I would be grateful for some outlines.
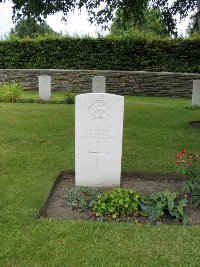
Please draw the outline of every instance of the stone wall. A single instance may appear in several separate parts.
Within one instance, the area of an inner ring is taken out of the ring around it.
[[[158,96],[178,97],[191,98],[193,84],[193,80],[200,79],[200,74],[182,73],[156,72],[134,71],[114,71],[92,70],[64,70],[42,69],[0,69],[0,83],[7,81],[17,81],[21,83],[26,90],[38,90],[38,75],[51,75],[52,79],[52,91],[67,91],[72,90],[78,93],[92,92],[92,77],[98,75],[106,77],[106,92],[123,95]]]

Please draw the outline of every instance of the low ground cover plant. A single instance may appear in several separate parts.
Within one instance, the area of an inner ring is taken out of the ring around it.
[[[139,209],[139,204],[142,197],[132,189],[119,188],[109,192],[107,192],[101,195],[98,199],[99,200],[94,200],[91,204],[95,216],[105,216],[109,215],[110,216],[114,219],[121,215],[128,215],[137,213]]]
[[[20,101],[22,96],[23,90],[22,86],[18,83],[16,82],[10,83],[4,82],[0,87],[0,101],[5,102],[18,102]]]
[[[72,207],[74,209],[78,209],[85,210],[90,208],[90,204],[92,200],[93,202],[101,193],[96,189],[92,187],[84,186],[75,186],[68,191],[64,197],[68,206]]]
[[[178,221],[182,221],[183,224],[187,224],[187,216],[185,215],[184,208],[187,204],[187,199],[185,198],[180,198],[179,200],[180,195],[176,192],[171,192],[167,190],[166,191],[159,193],[153,193],[144,198],[144,201],[140,203],[140,206],[143,212],[143,215],[148,217],[150,221],[155,221],[159,220],[166,214],[170,215],[172,217],[176,218]]]

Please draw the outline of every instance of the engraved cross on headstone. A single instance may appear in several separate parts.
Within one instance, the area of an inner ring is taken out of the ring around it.
[[[99,145],[100,145],[100,141],[97,141],[97,147],[96,151],[88,151],[89,154],[92,154],[96,156],[97,158],[97,174],[99,171],[99,164],[100,156],[105,156],[109,154],[109,152],[106,153],[100,152]]]

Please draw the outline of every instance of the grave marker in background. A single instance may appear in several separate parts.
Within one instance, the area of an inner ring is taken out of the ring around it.
[[[105,93],[106,91],[106,78],[103,76],[96,76],[92,78],[92,92],[95,93]]]
[[[122,145],[123,125],[124,103],[124,97],[112,94],[100,93],[89,93],[76,96],[75,107],[75,181],[76,185],[80,185],[102,187],[116,187],[120,186],[121,167]]]
[[[51,76],[45,75],[41,75],[43,76],[38,76],[39,90],[39,98],[42,100],[46,101],[50,100],[51,94]]]
[[[193,85],[192,100],[192,104],[193,106],[196,105],[200,106],[200,80],[195,80],[193,81]]]

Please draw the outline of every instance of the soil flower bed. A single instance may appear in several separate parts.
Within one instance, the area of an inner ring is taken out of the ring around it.
[[[79,220],[86,220],[114,222],[142,223],[165,224],[182,224],[179,221],[170,217],[166,214],[160,219],[154,222],[149,221],[147,217],[145,217],[138,215],[131,215],[121,216],[115,219],[111,218],[110,216],[100,217],[96,217],[90,208],[88,211],[83,211],[79,209],[73,209],[67,206],[64,196],[68,190],[72,188],[75,184],[75,178],[74,173],[70,172],[62,171],[56,180],[50,192],[46,202],[44,206],[40,212],[40,216],[45,217],[53,217],[66,219]],[[166,190],[180,192],[180,191],[184,176],[180,175],[147,174],[137,173],[123,173],[121,180],[121,188],[128,188],[133,189],[142,194],[147,195],[154,192],[162,192]],[[200,224],[200,208],[189,205],[185,207],[185,213],[188,218],[188,225]],[[100,188],[104,192],[109,191],[112,189],[105,188]]]

